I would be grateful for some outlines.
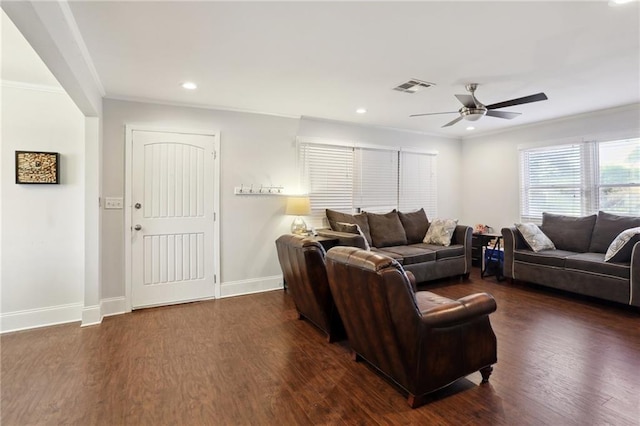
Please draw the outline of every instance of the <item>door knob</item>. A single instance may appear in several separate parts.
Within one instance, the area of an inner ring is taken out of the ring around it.
[[[136,224],[134,227],[134,229],[138,231],[142,229],[142,226],[140,224]]]
[[[141,204],[139,203],[137,203],[133,206],[137,209],[140,209],[141,208]]]

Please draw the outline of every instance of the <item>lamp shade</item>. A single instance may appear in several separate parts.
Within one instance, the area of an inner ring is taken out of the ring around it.
[[[311,214],[310,204],[310,200],[308,196],[300,196],[298,197],[289,197],[287,201],[286,212],[287,215],[291,215],[302,216]]]

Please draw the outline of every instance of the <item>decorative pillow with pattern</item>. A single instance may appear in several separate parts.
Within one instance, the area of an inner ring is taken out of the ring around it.
[[[335,222],[335,231],[356,234],[358,234],[363,237],[364,245],[362,248],[366,250],[370,250],[370,246],[363,232],[358,224],[353,223]]]
[[[623,231],[616,237],[608,248],[604,258],[605,262],[624,262],[622,263],[630,262],[633,248],[636,242],[640,241],[640,226]]]
[[[455,229],[459,220],[447,219],[434,219],[430,224],[423,241],[424,243],[445,246],[449,246]]]
[[[545,250],[555,249],[555,245],[542,231],[535,223],[515,223],[515,225],[525,241],[532,251],[537,252]]]

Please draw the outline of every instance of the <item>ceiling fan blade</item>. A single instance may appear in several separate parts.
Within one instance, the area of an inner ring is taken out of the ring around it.
[[[452,125],[460,121],[464,117],[460,116],[450,122],[442,126],[442,128],[451,126]]]
[[[529,103],[546,100],[548,99],[546,95],[543,92],[523,97],[506,101],[501,102],[485,106],[490,110],[503,108],[513,106]]]
[[[431,113],[413,114],[408,117],[414,117],[432,115],[449,114],[454,113],[458,113],[458,111],[454,111],[450,112],[443,112]]]
[[[508,119],[512,119],[522,114],[520,113],[514,112],[498,111],[494,111],[491,110],[487,111],[486,116],[490,116],[500,118]]]
[[[466,107],[469,108],[475,108],[476,106],[473,96],[464,94],[458,94],[454,96]]]

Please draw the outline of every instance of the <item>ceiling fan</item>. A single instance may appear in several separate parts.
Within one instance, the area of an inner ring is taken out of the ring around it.
[[[522,114],[521,113],[501,111],[494,111],[497,109],[518,105],[540,101],[547,100],[547,96],[542,92],[536,94],[497,103],[485,106],[476,99],[474,94],[478,84],[472,83],[465,86],[470,95],[464,94],[454,95],[464,105],[457,111],[433,113],[414,114],[409,117],[443,114],[459,113],[460,116],[441,127],[447,127],[452,125],[463,119],[470,121],[476,121],[485,115],[488,116],[506,119],[512,119]]]

